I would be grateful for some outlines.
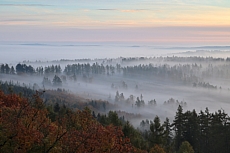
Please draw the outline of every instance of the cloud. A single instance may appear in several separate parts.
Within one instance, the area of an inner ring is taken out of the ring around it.
[[[132,9],[128,10],[119,10],[122,12],[139,12],[149,10],[147,9]]]
[[[98,9],[96,10],[103,11],[114,11],[127,12],[139,12],[148,10],[150,9]]]
[[[7,19],[3,20],[0,20],[0,22],[13,21],[38,21],[38,19]]]
[[[52,6],[54,5],[50,5],[38,4],[0,4],[0,6],[37,6],[41,7],[48,6]]]
[[[115,11],[119,9],[98,9],[96,10],[105,11]]]

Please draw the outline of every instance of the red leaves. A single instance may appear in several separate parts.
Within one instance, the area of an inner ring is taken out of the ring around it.
[[[0,91],[0,140],[0,152],[12,150],[12,152],[82,152],[121,152],[135,152],[134,148],[131,144],[129,139],[124,137],[121,128],[110,125],[105,127],[103,126],[95,120],[93,118],[89,110],[78,111],[76,112],[69,111],[63,116],[59,116],[53,123],[48,117],[48,111],[43,105],[41,99],[39,99],[38,94],[34,96],[30,103],[26,98],[22,98],[16,95],[6,95]]]
[[[62,152],[116,152],[129,152],[133,151],[133,148],[127,139],[123,138],[123,134],[121,129],[111,125],[109,126],[104,127],[92,118],[91,113],[86,110],[82,111],[78,111],[77,114],[72,114],[73,116],[67,116],[72,119],[75,118],[75,122],[79,126],[75,126],[75,128],[70,129],[67,134],[63,137],[62,142]],[[76,117],[72,117],[75,115],[76,115]],[[65,120],[69,120],[68,118]]]

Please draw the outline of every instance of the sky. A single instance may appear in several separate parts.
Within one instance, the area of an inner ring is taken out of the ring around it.
[[[88,42],[146,42],[154,44],[200,45],[230,45],[230,0],[0,0],[0,42],[7,41],[36,41],[51,42],[55,41]]]

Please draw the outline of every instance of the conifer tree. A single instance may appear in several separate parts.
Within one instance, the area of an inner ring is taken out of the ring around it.
[[[172,124],[173,127],[175,132],[175,149],[178,150],[180,146],[183,141],[183,134],[182,136],[183,130],[183,110],[181,106],[179,105],[177,110],[175,118]]]
[[[160,119],[157,115],[154,119],[154,122],[150,124],[150,129],[151,133],[150,137],[150,141],[152,145],[152,146],[156,144],[158,145],[162,145],[163,143],[165,133],[164,128],[161,124],[160,121]]]
[[[61,86],[62,84],[62,80],[61,82],[60,76],[59,78],[56,74],[53,79],[53,85],[56,86]]]

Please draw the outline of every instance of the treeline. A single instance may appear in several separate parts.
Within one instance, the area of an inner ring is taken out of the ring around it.
[[[229,79],[230,77],[230,65],[228,64],[223,64],[219,65],[209,64],[201,73],[202,74],[201,76],[205,78],[220,78]]]
[[[93,63],[91,66],[89,63],[85,64],[81,64],[77,64],[67,65],[64,70],[63,73],[70,77],[70,79],[75,80],[76,80],[76,75],[81,76],[85,78],[89,78],[90,76],[99,75],[111,75],[118,74],[122,73],[125,76],[139,76],[144,77],[142,76],[154,77],[167,78],[183,80],[187,82],[196,82],[199,80],[198,79],[195,75],[190,72],[192,68],[194,73],[195,69],[199,69],[200,68],[196,65],[192,65],[190,68],[190,65],[182,65],[174,66],[172,67],[166,64],[165,65],[155,66],[151,65],[153,64],[145,65],[131,66],[123,67],[119,64],[116,64],[116,66],[109,65],[103,66],[105,65],[100,65],[97,63]],[[1,71],[1,73],[10,74],[26,74],[43,76],[47,76],[57,74],[57,75],[62,73],[62,71],[60,65],[53,65],[43,68],[44,67],[39,67],[35,70],[31,65],[27,66],[26,64],[17,64],[16,67],[16,72],[12,66],[12,71],[7,69],[7,71],[5,68],[7,64],[5,66],[3,63],[1,67],[4,67],[4,70]]]
[[[122,62],[133,62],[142,61],[146,61],[163,62],[161,61],[166,62],[186,62],[184,63],[191,62],[225,62],[223,61],[229,62],[230,60],[230,59],[228,56],[226,59],[224,58],[205,57],[198,56],[182,57],[178,56],[174,56],[170,57],[168,56],[166,57],[134,57],[122,58]]]
[[[0,67],[0,73],[9,74],[26,74],[44,76],[64,74],[68,76],[79,75],[84,75],[88,77],[95,75],[107,75],[122,74],[125,76],[130,75],[135,76],[139,76],[158,77],[169,78],[182,80],[190,82],[194,81],[195,82],[200,78],[229,78],[230,70],[229,63],[215,65],[215,63],[209,64],[211,63],[195,64],[197,63],[191,64],[175,64],[172,66],[168,64],[158,64],[160,65],[154,64],[142,64],[131,66],[123,66],[118,63],[115,65],[111,65],[98,64],[97,62],[91,64],[87,63],[81,64],[80,63],[76,64],[70,64],[65,66],[64,70],[62,70],[60,65],[54,65],[42,67],[42,66],[35,68],[30,65],[22,64],[17,64],[16,67],[11,66],[11,67],[7,64],[2,64]]]
[[[54,65],[42,67],[42,66],[35,68],[30,65],[22,64],[17,64],[15,68],[12,65],[11,67],[7,64],[2,64],[0,67],[0,73],[14,75],[12,74],[24,75],[22,74],[41,76],[45,77],[44,82],[48,85],[52,84],[56,85],[60,85],[67,80],[72,80],[77,81],[78,76],[82,78],[87,82],[92,82],[93,78],[100,75],[107,76],[119,75],[123,75],[123,77],[131,77],[151,79],[160,79],[172,81],[176,81],[187,85],[194,86],[200,86],[200,87],[204,86],[199,83],[201,82],[205,82],[205,79],[230,79],[230,63],[225,61],[220,63],[218,59],[217,59],[211,58],[201,58],[204,60],[203,63],[197,64],[198,63],[190,64],[176,64],[172,65],[166,64],[143,64],[128,66],[124,66],[118,63],[114,64],[100,64],[96,62],[91,64],[87,63],[81,64],[80,63],[74,64],[70,64],[65,66],[64,70],[62,70],[60,65]],[[180,62],[179,57],[166,57],[169,61],[173,59]],[[209,86],[206,88],[216,88],[215,86],[211,86],[208,82],[204,87]],[[49,76],[55,76],[56,75],[57,77],[50,81],[48,79]],[[191,59],[196,58],[201,59],[198,57],[190,57]],[[212,60],[217,62],[210,63]],[[161,57],[158,58],[161,59]]]
[[[35,74],[43,76],[42,75],[56,74],[60,74],[62,71],[60,65],[53,65],[45,67],[37,67],[36,69],[30,65],[22,64],[21,63],[17,64],[15,67],[11,66],[10,68],[8,64],[2,64],[0,67],[0,73],[9,74],[19,74],[17,75],[24,74],[28,74],[33,75]]]
[[[15,74],[15,69],[12,65],[10,68],[8,64],[2,64],[0,67],[0,73],[11,74]]]
[[[151,78],[155,77],[163,79],[168,79],[182,81],[186,83],[189,83],[196,82],[200,79],[195,74],[196,71],[199,71],[200,68],[201,67],[196,64],[192,64],[191,66],[190,64],[180,65],[182,64],[171,66],[167,64],[156,66],[155,66],[151,64],[145,65],[141,65],[141,64],[137,66],[128,66],[123,68],[123,72],[124,76],[144,77]]]
[[[36,91],[43,93],[41,98],[46,105],[50,107],[56,106],[59,107],[63,107],[71,108],[75,110],[81,110],[85,108],[86,107],[90,108],[90,110],[94,111],[97,113],[99,112],[104,113],[113,108],[117,107],[112,104],[111,104],[107,101],[101,100],[97,100],[87,99],[77,96],[73,94],[68,90],[67,90],[60,88],[49,90],[42,90],[38,88],[36,88],[36,84],[31,85],[21,84],[17,82],[15,83],[12,81],[9,82],[5,81],[0,81],[0,90],[6,94],[12,94],[12,93],[20,95],[22,97],[30,97],[36,93]]]
[[[184,63],[191,62],[223,62],[227,61],[228,62],[230,61],[230,57],[222,58],[217,57],[217,58],[210,56],[206,57],[198,56],[191,56],[187,57],[177,56],[169,56],[165,57],[162,56],[158,57],[123,57],[107,59],[73,59],[75,60],[67,59],[56,60],[50,61],[54,63],[61,62],[66,62],[64,63],[73,62],[83,62],[85,63],[97,61],[97,62],[110,63],[117,61],[121,61],[123,63],[130,62],[147,61],[160,62],[164,61],[173,62],[186,62]],[[47,63],[47,61],[38,61],[36,60],[35,62],[31,61],[23,61],[23,63]]]
[[[28,97],[33,95],[34,93],[35,95],[35,91],[34,91],[32,86],[29,86],[23,83],[24,84],[20,84],[19,82],[14,83],[13,81],[8,82],[6,81],[1,81],[0,79],[0,90],[4,92],[5,94],[9,94],[13,93],[18,94],[22,96]]]
[[[193,87],[199,87],[211,89],[217,89],[217,86],[215,86],[205,82],[199,82],[197,83],[193,83]],[[220,87],[219,87],[220,89],[222,88]]]
[[[95,63],[94,62],[91,66],[89,63],[85,64],[79,64],[79,63],[77,64],[67,65],[64,70],[65,74],[70,75],[76,74],[79,75],[84,75],[88,76],[91,75],[96,75],[100,74],[101,75],[112,75],[116,73],[116,72],[120,74],[122,69],[120,64],[116,64],[116,66],[110,65],[106,65]]]
[[[168,118],[162,124],[158,115],[152,120],[143,120],[138,128],[133,127],[123,116],[119,117],[116,112],[110,111],[108,114],[91,112],[87,109],[75,111],[70,108],[63,105],[62,106],[57,103],[54,105],[45,104],[41,98],[43,94],[38,92],[33,96],[24,98],[13,93],[5,94],[0,90],[0,109],[1,113],[0,118],[0,151],[3,152],[88,152],[154,152],[158,151],[162,153],[172,153],[176,152],[180,153],[187,152],[191,153],[195,152],[212,153],[220,152],[224,153],[228,153],[230,150],[229,146],[230,142],[229,138],[230,134],[230,117],[222,110],[212,113],[207,109],[198,113],[194,110],[184,112],[180,105],[171,124]]]
[[[179,106],[173,121],[170,123],[168,117],[162,124],[159,117],[157,116],[152,120],[144,120],[140,123],[140,127],[138,129],[134,128],[128,121],[124,121],[121,117],[120,122],[116,116],[116,120],[112,121],[113,124],[118,125],[122,125],[124,134],[130,138],[132,143],[135,147],[144,149],[150,152],[152,147],[157,146],[163,149],[162,153],[163,152],[171,153],[176,152],[180,152],[182,153],[186,151],[190,153],[194,152],[211,153],[221,152],[222,153],[228,153],[230,150],[229,143],[230,145],[230,140],[228,139],[230,135],[230,118],[224,111],[220,110],[211,114],[208,109],[207,109],[198,113],[195,110],[183,112],[182,106]],[[114,118],[111,111],[108,115],[103,117],[99,116],[97,117],[98,121],[105,125],[110,124],[112,119]],[[181,152],[182,148],[187,149],[182,151]]]
[[[141,126],[144,131],[145,139],[150,140],[149,143],[154,142],[158,144],[158,145],[162,145],[169,149],[172,144],[175,150],[178,150],[182,142],[186,141],[190,143],[193,148],[195,152],[212,153],[220,152],[222,153],[226,153],[230,151],[230,146],[229,148],[230,141],[228,138],[230,134],[229,127],[230,129],[230,119],[228,115],[224,111],[220,110],[214,113],[210,113],[208,109],[205,110],[205,112],[201,111],[198,114],[195,110],[183,112],[182,106],[179,106],[172,124],[168,124],[168,119],[161,125],[158,116],[152,121],[146,120],[141,122]],[[164,139],[167,137],[169,139]]]
[[[115,95],[114,102],[115,104],[122,105],[133,106],[131,107],[139,108],[146,107],[146,106],[151,108],[155,106],[157,106],[157,101],[154,99],[152,99],[146,102],[144,99],[143,95],[137,96],[131,95],[127,98],[126,99],[123,93],[119,93],[119,91],[117,91]],[[179,105],[181,106],[185,106],[185,107],[187,106],[187,102],[183,101],[179,102],[180,101],[172,98],[168,99],[170,100],[164,101],[164,106],[174,106],[178,107]]]
[[[211,153],[221,152],[222,153],[226,153],[230,152],[230,148],[229,146],[230,142],[229,138],[230,134],[230,117],[223,110],[219,110],[213,113],[209,112],[207,107],[205,111],[201,110],[198,114],[195,110],[183,112],[182,106],[180,105],[187,106],[186,102],[180,102],[171,98],[163,104],[168,105],[174,105],[175,103],[179,105],[175,116],[172,122],[170,123],[168,117],[162,124],[159,117],[157,116],[152,120],[142,120],[139,127],[136,129],[121,117],[119,122],[118,117],[114,122],[115,125],[121,125],[126,128],[123,129],[124,134],[130,137],[132,143],[135,147],[144,149],[150,151],[152,147],[156,145],[164,149],[164,151],[169,153],[176,152],[180,152],[181,146],[182,144],[186,144],[187,148],[193,148],[194,152]],[[108,116],[104,115],[103,118],[100,114],[96,116],[97,120],[103,124],[110,124],[113,117],[111,117],[111,111]],[[120,102],[128,102],[124,98],[123,94],[117,94],[115,98],[119,99],[123,99],[123,101],[117,101]],[[140,99],[138,98],[140,102],[144,102],[140,95]],[[151,104],[154,105],[154,99]],[[136,103],[139,101],[137,100]]]

